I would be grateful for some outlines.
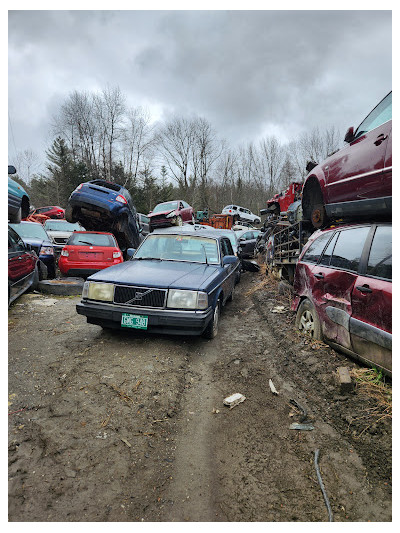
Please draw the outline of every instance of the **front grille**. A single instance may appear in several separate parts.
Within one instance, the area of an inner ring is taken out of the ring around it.
[[[114,295],[114,303],[142,307],[154,307],[161,308],[165,306],[166,290],[162,289],[116,285]]]
[[[54,239],[53,239],[56,244],[66,244],[66,243],[68,239],[68,237],[62,238],[58,237],[54,237]]]

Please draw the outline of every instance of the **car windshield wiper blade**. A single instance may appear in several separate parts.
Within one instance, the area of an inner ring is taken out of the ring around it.
[[[94,246],[94,244],[90,242],[85,241],[81,241],[77,244],[86,244],[92,246]]]
[[[135,257],[136,260],[160,260],[161,262],[162,258],[158,257],[156,257],[158,258],[154,257]]]

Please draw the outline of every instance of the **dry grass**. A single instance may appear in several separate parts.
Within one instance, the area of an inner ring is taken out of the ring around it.
[[[367,424],[368,424],[358,436],[359,437],[370,427],[374,424],[376,424],[385,419],[392,419],[392,386],[385,382],[384,378],[381,372],[375,369],[361,368],[351,370],[351,376],[355,379],[357,392],[369,399],[375,404],[374,407],[367,407],[363,416],[357,418],[356,420],[364,419]]]
[[[277,280],[275,275],[267,271],[267,265],[263,262],[260,266],[260,270],[257,277],[261,278],[261,281],[255,285],[245,293],[245,296],[249,296],[253,294],[259,290],[267,287],[271,288],[276,286]]]

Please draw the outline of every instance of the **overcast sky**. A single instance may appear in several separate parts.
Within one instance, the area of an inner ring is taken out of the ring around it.
[[[348,126],[357,125],[371,109],[392,89],[391,11],[267,11],[9,11],[9,74],[9,164],[13,163],[17,151],[34,150],[42,160],[53,139],[50,133],[51,117],[72,91],[100,91],[108,86],[120,88],[130,106],[147,106],[155,120],[165,119],[171,113],[203,116],[213,125],[221,138],[225,138],[232,146],[257,140],[265,135],[276,135],[284,143],[317,126],[322,129],[334,125],[344,134]]]

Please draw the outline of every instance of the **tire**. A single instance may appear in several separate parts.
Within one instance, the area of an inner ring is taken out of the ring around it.
[[[175,223],[176,226],[182,226],[183,224],[182,217],[178,215],[176,218]]]
[[[216,305],[214,309],[213,316],[203,333],[203,336],[208,339],[212,339],[215,338],[218,332],[220,313],[220,300],[218,300]]]
[[[321,228],[327,225],[329,221],[325,208],[323,204],[317,204],[312,207],[311,216],[311,221],[314,228],[317,229]]]
[[[296,329],[311,336],[312,339],[322,341],[323,339],[321,324],[316,310],[314,306],[310,300],[306,299],[301,302],[296,315]]]

